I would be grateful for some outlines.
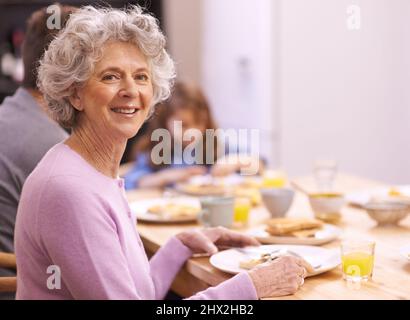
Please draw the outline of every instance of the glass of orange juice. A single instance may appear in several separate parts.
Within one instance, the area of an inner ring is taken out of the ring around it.
[[[263,187],[274,188],[280,188],[285,186],[286,184],[286,173],[281,170],[266,170],[263,174],[262,185]]]
[[[235,225],[240,226],[245,226],[248,224],[250,211],[251,209],[251,199],[246,197],[239,197],[235,199],[234,212],[234,221]]]
[[[361,240],[343,241],[341,245],[342,264],[343,278],[348,281],[356,282],[367,281],[371,279],[373,274],[374,261],[375,245],[375,241]]]

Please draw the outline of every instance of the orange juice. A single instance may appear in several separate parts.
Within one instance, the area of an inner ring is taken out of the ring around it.
[[[359,278],[365,280],[371,278],[373,270],[374,262],[374,255],[370,253],[362,252],[349,252],[351,253],[346,253],[342,255],[342,260],[343,276],[346,278]]]
[[[238,198],[235,200],[234,213],[234,221],[241,224],[245,224],[248,222],[251,206],[250,199],[248,198]]]

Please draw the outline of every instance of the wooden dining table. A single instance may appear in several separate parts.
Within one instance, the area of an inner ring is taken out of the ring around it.
[[[310,300],[347,299],[410,299],[410,262],[400,255],[399,248],[410,243],[410,215],[395,226],[378,226],[376,222],[369,217],[365,210],[346,205],[342,210],[342,219],[337,225],[343,230],[340,239],[323,245],[324,248],[339,248],[341,241],[359,237],[376,241],[374,272],[372,280],[362,284],[358,287],[349,285],[342,277],[341,265],[329,271],[306,279],[304,284],[295,294],[282,297],[268,298],[272,299],[306,299]],[[216,286],[233,276],[214,268],[209,261],[209,257],[204,256],[190,258],[176,277],[172,285],[172,291],[183,297],[188,297],[211,286]],[[148,256],[152,256],[171,237],[178,233],[191,228],[201,227],[197,223],[179,224],[164,224],[146,223],[139,221],[137,227]],[[335,184],[335,190],[346,193],[369,189],[387,185],[380,182],[345,174],[338,174]],[[309,205],[308,196],[297,191],[294,200],[287,216],[292,217],[313,217],[313,213]],[[264,205],[252,208],[249,224],[246,228],[235,229],[240,232],[246,232],[248,228],[252,228],[263,223],[270,216]],[[161,196],[163,191],[152,189],[127,191],[127,197],[130,202]],[[314,190],[314,179],[310,176],[292,179],[306,190]]]

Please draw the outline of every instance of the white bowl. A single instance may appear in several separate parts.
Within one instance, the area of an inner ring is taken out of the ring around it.
[[[263,203],[270,213],[272,218],[284,217],[289,209],[293,201],[294,195],[295,192],[291,189],[285,188],[261,188],[260,191]]]
[[[390,202],[368,202],[364,207],[366,211],[370,217],[381,225],[388,224],[397,224],[401,220],[405,218],[410,212],[410,206],[404,203]]]
[[[309,199],[310,205],[314,213],[316,218],[323,220],[327,222],[337,222],[342,217],[340,212],[342,208],[346,202],[345,198],[343,194],[337,193],[325,193],[323,194],[310,194]]]

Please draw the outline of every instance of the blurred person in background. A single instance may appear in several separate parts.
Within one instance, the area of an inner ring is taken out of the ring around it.
[[[67,133],[53,120],[46,113],[47,105],[37,86],[37,69],[39,61],[51,41],[59,31],[58,29],[49,29],[46,24],[50,15],[45,7],[31,14],[27,22],[27,26],[24,40],[22,53],[24,66],[24,80],[13,96],[7,97],[0,106],[0,252],[13,253],[14,232],[17,209],[24,182],[47,151],[53,146],[67,137]],[[56,5],[60,7],[61,19],[61,26],[63,26],[75,7]],[[0,276],[15,276],[15,271],[10,269],[0,268]],[[13,298],[14,294],[6,293],[0,293],[0,299]]]
[[[214,144],[208,145],[206,139],[206,130],[218,130],[216,125],[207,99],[199,87],[189,83],[180,81],[175,84],[171,97],[157,106],[155,113],[147,123],[146,133],[138,139],[133,150],[135,160],[134,164],[124,177],[126,190],[141,187],[165,187],[188,179],[195,175],[201,175],[209,173],[215,176],[225,176],[236,172],[247,165],[249,161],[259,161],[259,159],[252,159],[245,154],[229,154],[228,150],[223,150],[222,155],[218,159],[218,139]],[[170,133],[171,141],[169,141],[171,156],[171,163],[154,163],[152,152],[159,142],[151,138],[156,129],[165,129]],[[189,129],[196,129],[201,136],[197,141],[201,142],[201,154],[196,158],[194,163],[187,163],[184,158],[175,151],[175,146],[179,145],[184,149],[193,141],[182,139]],[[174,126],[179,122],[181,126],[180,132]],[[263,163],[259,162],[259,170],[263,169]],[[210,158],[208,153],[213,153]],[[206,160],[211,158],[212,162]]]

